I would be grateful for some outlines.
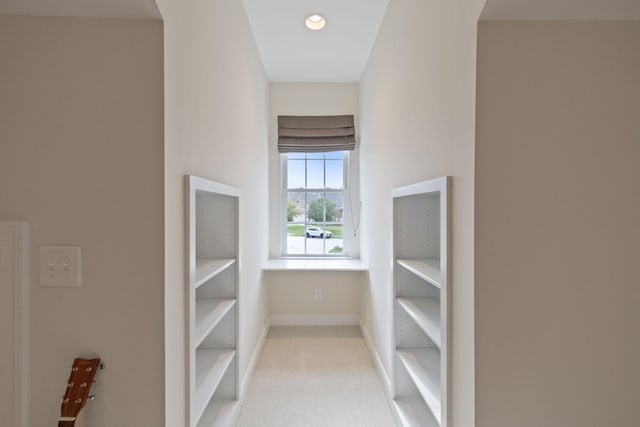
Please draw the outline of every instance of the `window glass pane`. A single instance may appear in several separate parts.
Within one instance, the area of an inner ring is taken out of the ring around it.
[[[344,158],[344,151],[334,151],[330,152],[327,152],[325,158],[328,159],[336,159],[340,160]]]
[[[305,201],[305,192],[288,192],[287,203],[287,243],[286,253],[292,255],[304,255],[305,253],[304,231],[305,227],[305,210],[306,206]]]
[[[306,215],[309,223],[305,230],[307,254],[314,255],[319,255],[324,254],[324,227],[323,229],[324,217],[325,201],[322,193],[307,193],[307,208]]]
[[[307,254],[316,255],[320,255],[324,254],[325,250],[324,248],[325,230],[321,223],[313,222],[306,228],[306,240]]]
[[[326,231],[325,236],[325,254],[330,255],[337,255],[344,254],[343,233],[343,225],[327,225],[325,228]]]
[[[309,192],[307,195],[307,201],[306,216],[308,223],[317,225],[324,222],[324,199],[322,193],[316,193]]]
[[[332,224],[344,224],[344,197],[342,193],[333,193],[329,192],[324,194],[325,200],[325,214],[326,222]]]
[[[343,160],[326,160],[326,188],[331,189],[342,189],[344,186],[344,178]]]
[[[290,159],[305,159],[306,153],[292,152],[291,153],[287,153],[287,158]]]
[[[287,188],[292,189],[303,189],[305,186],[305,160],[287,160]]]
[[[287,209],[287,223],[294,222],[305,222],[305,192],[288,192]]]
[[[305,255],[305,239],[303,235],[301,230],[299,235],[295,234],[295,230],[288,230],[287,237],[287,255]],[[293,228],[303,230],[305,225],[289,225],[289,228]]]
[[[306,239],[307,247],[307,255],[321,255],[325,254],[325,242],[324,238],[318,237],[311,237]]]
[[[309,159],[324,159],[324,157],[325,153],[321,153],[314,152],[310,153],[306,153],[306,158]]]
[[[324,188],[324,160],[307,160],[307,189],[320,189]]]

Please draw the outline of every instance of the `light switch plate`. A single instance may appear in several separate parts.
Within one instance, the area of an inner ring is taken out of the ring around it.
[[[81,247],[40,247],[40,287],[81,287]]]

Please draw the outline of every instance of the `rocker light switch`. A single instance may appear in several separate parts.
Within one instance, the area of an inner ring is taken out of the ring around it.
[[[40,247],[40,287],[81,287],[81,247]]]

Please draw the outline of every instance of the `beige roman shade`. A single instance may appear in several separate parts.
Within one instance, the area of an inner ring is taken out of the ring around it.
[[[355,149],[355,131],[353,115],[342,115],[338,116],[278,116],[278,149],[279,153],[294,152],[321,152],[351,150]]]

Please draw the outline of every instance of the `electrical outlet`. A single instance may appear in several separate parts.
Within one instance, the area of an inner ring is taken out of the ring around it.
[[[81,287],[81,252],[80,247],[40,247],[40,287]]]
[[[318,289],[314,289],[314,300],[318,301],[322,299],[322,293],[320,288],[316,288]]]

